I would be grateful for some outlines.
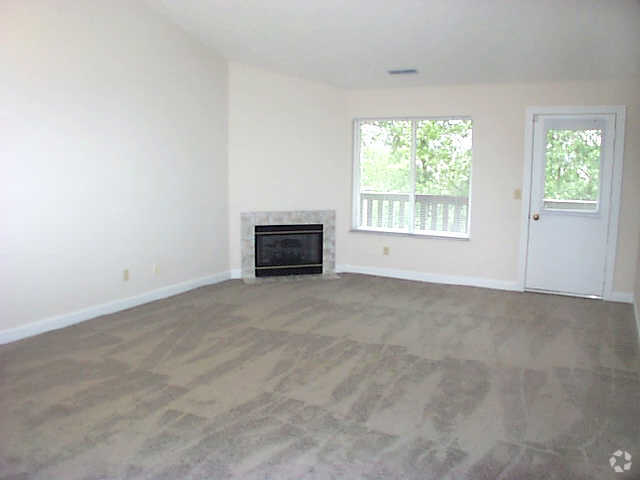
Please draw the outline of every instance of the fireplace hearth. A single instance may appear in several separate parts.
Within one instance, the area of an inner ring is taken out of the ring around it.
[[[323,224],[296,224],[294,225],[255,225],[255,277],[268,277],[292,275],[323,274]]]

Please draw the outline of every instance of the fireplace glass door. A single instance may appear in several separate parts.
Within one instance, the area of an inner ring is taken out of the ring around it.
[[[322,266],[323,224],[304,224],[302,225],[272,225],[255,227],[255,273],[257,277],[285,275],[318,274],[322,273]]]

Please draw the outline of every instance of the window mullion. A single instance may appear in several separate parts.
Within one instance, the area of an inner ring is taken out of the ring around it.
[[[415,226],[415,201],[416,179],[416,132],[417,128],[416,121],[412,119],[411,124],[412,129],[411,140],[411,148],[410,171],[410,194],[409,203],[408,226],[408,232],[413,234]]]

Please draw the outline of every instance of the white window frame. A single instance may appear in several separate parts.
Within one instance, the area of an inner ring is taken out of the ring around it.
[[[471,238],[472,189],[473,179],[473,166],[475,155],[475,136],[473,132],[473,120],[471,116],[457,116],[429,116],[407,117],[359,117],[353,119],[353,138],[352,209],[352,232],[361,232],[404,236],[434,238],[445,238],[467,240]],[[416,141],[416,123],[423,120],[468,120],[472,122],[472,143],[471,147],[472,155],[470,170],[467,222],[467,232],[428,231],[415,231],[414,218],[415,213]],[[412,121],[412,137],[410,167],[411,176],[410,181],[411,188],[409,204],[408,223],[408,231],[360,226],[360,123],[373,121]]]

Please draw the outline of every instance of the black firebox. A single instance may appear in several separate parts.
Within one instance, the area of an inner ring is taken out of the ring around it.
[[[300,225],[279,225],[255,226],[255,277],[262,277],[289,275],[322,274],[323,252],[323,224],[302,224]]]

